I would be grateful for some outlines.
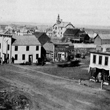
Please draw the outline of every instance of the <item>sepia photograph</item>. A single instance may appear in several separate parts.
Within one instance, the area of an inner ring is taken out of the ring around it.
[[[0,110],[110,110],[110,0],[0,0]]]

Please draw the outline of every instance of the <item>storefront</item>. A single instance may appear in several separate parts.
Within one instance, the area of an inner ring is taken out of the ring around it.
[[[73,45],[71,46],[68,44],[55,44],[54,47],[54,60],[55,62],[59,62],[68,61],[69,57],[69,56],[73,54],[74,56],[74,46]]]
[[[92,79],[97,82],[97,81],[100,82],[100,80],[103,80],[105,84],[110,84],[110,53],[105,53],[107,52],[103,53],[105,52],[91,52],[90,55],[90,60],[89,71],[90,79]]]

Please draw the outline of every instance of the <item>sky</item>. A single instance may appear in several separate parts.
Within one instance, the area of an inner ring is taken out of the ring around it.
[[[110,26],[110,0],[0,0],[0,22],[24,22],[43,23],[55,23],[58,15],[59,14],[61,19],[66,22],[70,22],[74,25],[78,24],[79,25],[89,25],[106,26]]]

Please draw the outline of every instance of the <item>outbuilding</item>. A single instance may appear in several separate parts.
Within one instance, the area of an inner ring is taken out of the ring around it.
[[[94,38],[94,42],[96,46],[100,46],[104,44],[110,44],[110,34],[96,34],[98,35]]]

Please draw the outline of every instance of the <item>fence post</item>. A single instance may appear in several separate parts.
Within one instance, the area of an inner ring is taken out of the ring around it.
[[[103,80],[101,80],[101,91],[103,88]]]

